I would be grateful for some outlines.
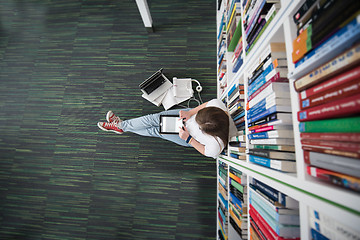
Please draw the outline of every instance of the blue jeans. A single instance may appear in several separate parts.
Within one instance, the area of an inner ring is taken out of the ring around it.
[[[143,136],[158,137],[175,143],[179,145],[188,147],[192,147],[190,144],[186,143],[186,141],[180,138],[178,134],[160,134],[160,115],[179,115],[179,110],[183,110],[187,111],[191,109],[175,109],[161,112],[155,114],[151,114],[136,118],[122,121],[118,126],[125,132],[131,132]]]

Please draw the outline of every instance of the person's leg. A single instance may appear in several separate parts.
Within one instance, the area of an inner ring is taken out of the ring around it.
[[[169,110],[154,114],[151,114],[136,118],[127,120],[120,122],[118,126],[125,132],[131,132],[143,136],[159,137],[177,144],[190,147],[191,145],[187,143],[176,134],[160,134],[160,115],[178,115],[180,110],[184,109],[175,109],[173,110]],[[189,110],[188,108],[183,110]]]

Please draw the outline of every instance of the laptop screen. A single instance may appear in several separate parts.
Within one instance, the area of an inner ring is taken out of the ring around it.
[[[146,85],[141,87],[141,89],[145,91],[148,94],[152,93],[155,90],[163,84],[166,80],[163,76],[162,74],[160,75],[152,80],[153,81],[149,81]]]

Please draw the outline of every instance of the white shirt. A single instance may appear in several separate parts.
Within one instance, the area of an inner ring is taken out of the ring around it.
[[[200,143],[205,146],[205,148],[204,155],[210,157],[217,158],[217,157],[221,152],[224,148],[224,144],[222,140],[218,137],[214,137],[205,133],[204,133],[200,130],[199,125],[195,120],[196,114],[194,114],[186,123],[186,127],[192,137]],[[227,110],[223,102],[217,99],[214,99],[209,101],[206,105],[206,107],[217,107],[227,112]],[[237,130],[233,121],[231,117],[229,115],[229,136],[236,136]]]

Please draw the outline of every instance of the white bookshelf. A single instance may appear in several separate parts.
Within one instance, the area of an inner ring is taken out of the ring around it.
[[[244,173],[250,178],[255,178],[267,184],[293,198],[299,202],[301,239],[311,239],[308,208],[310,206],[321,212],[325,213],[334,219],[339,220],[345,225],[358,231],[360,224],[360,194],[327,183],[308,176],[301,147],[297,116],[299,109],[298,96],[293,87],[293,82],[299,77],[309,72],[343,51],[341,46],[326,50],[324,53],[317,55],[316,60],[308,61],[296,69],[291,60],[292,46],[292,42],[296,37],[296,28],[292,18],[293,15],[306,0],[281,0],[281,8],[277,13],[272,21],[258,40],[253,48],[247,56],[243,55],[243,64],[237,72],[228,75],[227,84],[227,89],[221,94],[218,88],[218,98],[223,99],[227,97],[227,92],[235,83],[243,83],[245,86],[245,95],[247,95],[246,74],[246,69],[252,66],[261,53],[270,42],[285,42],[288,62],[288,76],[289,80],[293,120],[294,137],[296,154],[296,173],[285,173],[274,170],[242,160],[235,159],[229,156],[220,156],[217,161],[222,161],[230,166],[239,170]],[[221,20],[221,16],[224,10],[224,6],[217,10],[217,29]],[[231,54],[227,54],[227,61],[230,62]],[[227,71],[231,72],[232,66],[227,66]],[[238,239],[229,235],[227,239]]]

